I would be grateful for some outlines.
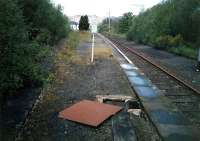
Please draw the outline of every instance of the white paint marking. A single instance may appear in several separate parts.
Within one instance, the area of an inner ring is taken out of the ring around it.
[[[128,63],[133,64],[133,63],[121,50],[113,43],[108,39],[102,35],[98,33],[99,36],[103,38],[104,41],[110,44],[123,56],[128,62]]]
[[[92,47],[91,58],[91,62],[93,62],[94,58],[94,34],[93,32],[92,39]]]

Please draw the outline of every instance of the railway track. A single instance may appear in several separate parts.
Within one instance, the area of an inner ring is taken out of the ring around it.
[[[159,64],[154,61],[149,59],[148,57],[143,54],[139,53],[132,48],[125,46],[125,45],[114,38],[108,38],[123,52],[124,52],[135,65],[140,68],[140,69],[152,82],[155,85],[161,90],[164,95],[170,99],[191,122],[193,124],[197,127],[200,128],[200,92],[192,86],[186,82],[182,80],[175,75],[169,72],[165,69],[160,66]]]

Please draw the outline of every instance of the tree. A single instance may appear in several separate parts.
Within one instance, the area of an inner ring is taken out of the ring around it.
[[[69,31],[69,23],[67,17],[63,15],[62,11],[62,7],[60,5],[56,6],[53,5],[50,1],[51,0],[18,0],[21,7],[26,24],[29,25],[29,31],[30,37],[32,40],[37,39],[38,42],[44,44],[50,44],[52,45],[62,38],[68,35]]]
[[[17,6],[17,1],[15,0],[1,0],[0,3],[0,59],[0,90],[2,93],[6,91],[8,92],[21,87],[25,84],[25,81],[36,79],[39,75],[40,71],[40,67],[36,61],[39,51],[37,43],[30,42],[28,38],[27,26],[26,26],[23,18],[21,9]]]
[[[121,19],[120,17],[119,23],[118,32],[120,33],[124,33],[128,32],[129,29],[132,24],[133,17],[133,13],[129,12],[128,13],[124,13],[122,17]]]
[[[200,35],[200,19],[199,21],[200,13],[200,8],[199,10],[200,1],[198,0],[165,0],[151,8],[141,13],[137,16],[134,18],[133,23],[127,35],[128,39],[130,39],[144,43],[154,45],[156,40],[159,41],[156,39],[166,39],[171,35],[172,39],[177,36],[178,37],[183,37],[184,41],[194,44],[198,44],[198,42]]]
[[[119,28],[118,24],[119,26],[119,18],[111,18],[110,21],[110,33],[117,33],[119,29],[117,28]],[[98,32],[102,33],[105,32],[109,32],[109,19],[107,18],[103,20],[101,24],[98,25]]]
[[[69,25],[67,17],[63,15],[61,6],[55,6],[48,0],[0,0],[0,59],[0,90],[1,94],[6,92],[7,93],[16,91],[19,88],[32,84],[42,84],[48,76],[48,69],[45,65],[44,61],[49,60],[50,57],[51,53],[47,53],[52,49],[52,45],[62,38],[67,36],[69,32]],[[49,58],[46,59],[47,55]]]
[[[85,16],[81,16],[79,23],[79,30],[87,30],[85,31],[89,30],[89,26],[90,26],[88,17],[86,14]]]

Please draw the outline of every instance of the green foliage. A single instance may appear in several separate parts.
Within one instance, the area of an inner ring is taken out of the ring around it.
[[[79,30],[85,30],[85,31],[89,30],[89,26],[90,26],[88,17],[86,14],[85,16],[81,16],[79,23]]]
[[[179,34],[175,36],[176,37],[170,36],[169,35],[157,37],[154,43],[155,47],[159,48],[174,47],[179,47],[183,45],[184,43],[183,37]]]
[[[184,45],[184,46],[169,48],[167,48],[168,51],[174,53],[178,55],[185,56],[190,57],[188,58],[196,59],[197,53],[198,52],[197,48],[192,48],[194,47]]]
[[[69,32],[69,23],[67,18],[63,15],[61,6],[59,4],[56,8],[51,2],[50,4],[50,0],[18,0],[19,4],[22,8],[23,15],[25,19],[26,24],[29,25],[29,31],[30,35],[29,35],[31,39],[39,38],[40,43],[45,44],[53,44],[60,40],[62,38],[66,36]]]
[[[133,19],[133,22],[131,27],[127,34],[127,40],[133,40],[137,42],[151,45],[161,49],[171,50],[179,55],[182,50],[184,56],[185,55],[190,57],[196,55],[194,48],[189,49],[191,46],[188,47],[188,43],[192,44],[192,46],[198,48],[200,44],[200,0],[166,0],[140,14]],[[192,54],[187,54],[188,53],[194,53]],[[186,50],[184,53],[184,49]]]
[[[119,19],[118,28],[118,32],[121,33],[127,33],[131,25],[132,25],[133,15],[131,12],[130,12],[123,14],[123,16]]]
[[[118,18],[111,18],[110,21],[111,28],[110,31],[111,34],[120,35],[122,35],[128,32],[132,24],[132,21],[134,17],[132,13],[130,12],[126,13],[124,13],[122,17]],[[109,30],[109,19],[107,18],[105,19],[104,19],[102,23],[99,25],[98,26],[98,30],[100,33],[104,32],[108,32]]]
[[[104,19],[102,23],[99,25],[98,26],[98,32],[103,33],[104,32],[108,32],[109,30],[108,23],[108,19]]]
[[[158,42],[166,42],[166,40],[169,40],[167,36],[177,37],[172,39],[172,45],[176,45],[177,40],[183,40],[179,38],[181,38],[185,41],[194,43],[194,44],[198,42],[198,38],[200,35],[200,11],[199,9],[200,5],[200,1],[198,0],[166,0],[157,5],[152,8],[147,10],[144,12],[140,14],[135,18],[134,17],[133,23],[127,35],[128,40],[133,40],[147,44],[149,44],[153,45]]]
[[[78,46],[76,45],[78,45],[80,40],[79,33],[77,32],[71,32],[69,35],[69,37],[67,43],[67,47],[74,48]]]
[[[35,60],[37,56],[38,52],[37,51],[38,45],[34,43],[29,42],[28,37],[28,33],[26,29],[22,15],[22,13],[18,7],[16,1],[6,0],[1,0],[0,3],[0,35],[1,33],[0,40],[0,58],[1,56],[0,65],[1,69],[0,74],[0,89],[1,91],[5,90],[14,89],[21,87],[24,83],[24,80],[29,80],[39,75],[39,67],[36,62]]]
[[[1,93],[7,93],[12,92],[19,88],[33,83],[34,82],[41,83],[48,77],[47,68],[44,67],[44,61],[50,50],[50,44],[54,43],[67,35],[69,31],[69,26],[67,18],[63,15],[59,6],[55,7],[51,4],[49,0],[0,0],[0,59],[0,89]]]

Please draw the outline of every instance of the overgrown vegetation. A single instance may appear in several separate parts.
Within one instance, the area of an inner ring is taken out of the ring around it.
[[[122,17],[113,19],[111,21],[111,30],[110,34],[114,35],[119,34],[121,35],[126,34],[127,40],[133,40],[139,43],[146,44],[153,46],[157,48],[166,50],[177,54],[186,56],[192,58],[196,58],[197,49],[200,45],[200,0],[165,0],[153,7],[145,11],[140,13],[138,16],[134,16],[130,13],[125,13]],[[108,19],[105,19],[98,27],[99,32],[108,32]]]
[[[166,0],[157,5],[152,8],[145,11],[145,12],[141,13],[135,18],[134,18],[132,26],[127,35],[127,39],[136,41],[140,43],[152,45],[158,48],[163,49],[169,50],[178,54],[183,55],[194,58],[196,55],[196,49],[200,44],[200,0]]]
[[[62,11],[61,6],[55,6],[48,0],[0,0],[0,59],[0,90],[1,94],[6,93],[12,92],[21,87],[35,83],[39,83],[42,84],[48,75],[47,69],[43,65],[46,57],[49,56],[47,52],[51,51],[53,45],[62,38],[67,36],[69,32],[69,24],[67,18],[63,15]]]

